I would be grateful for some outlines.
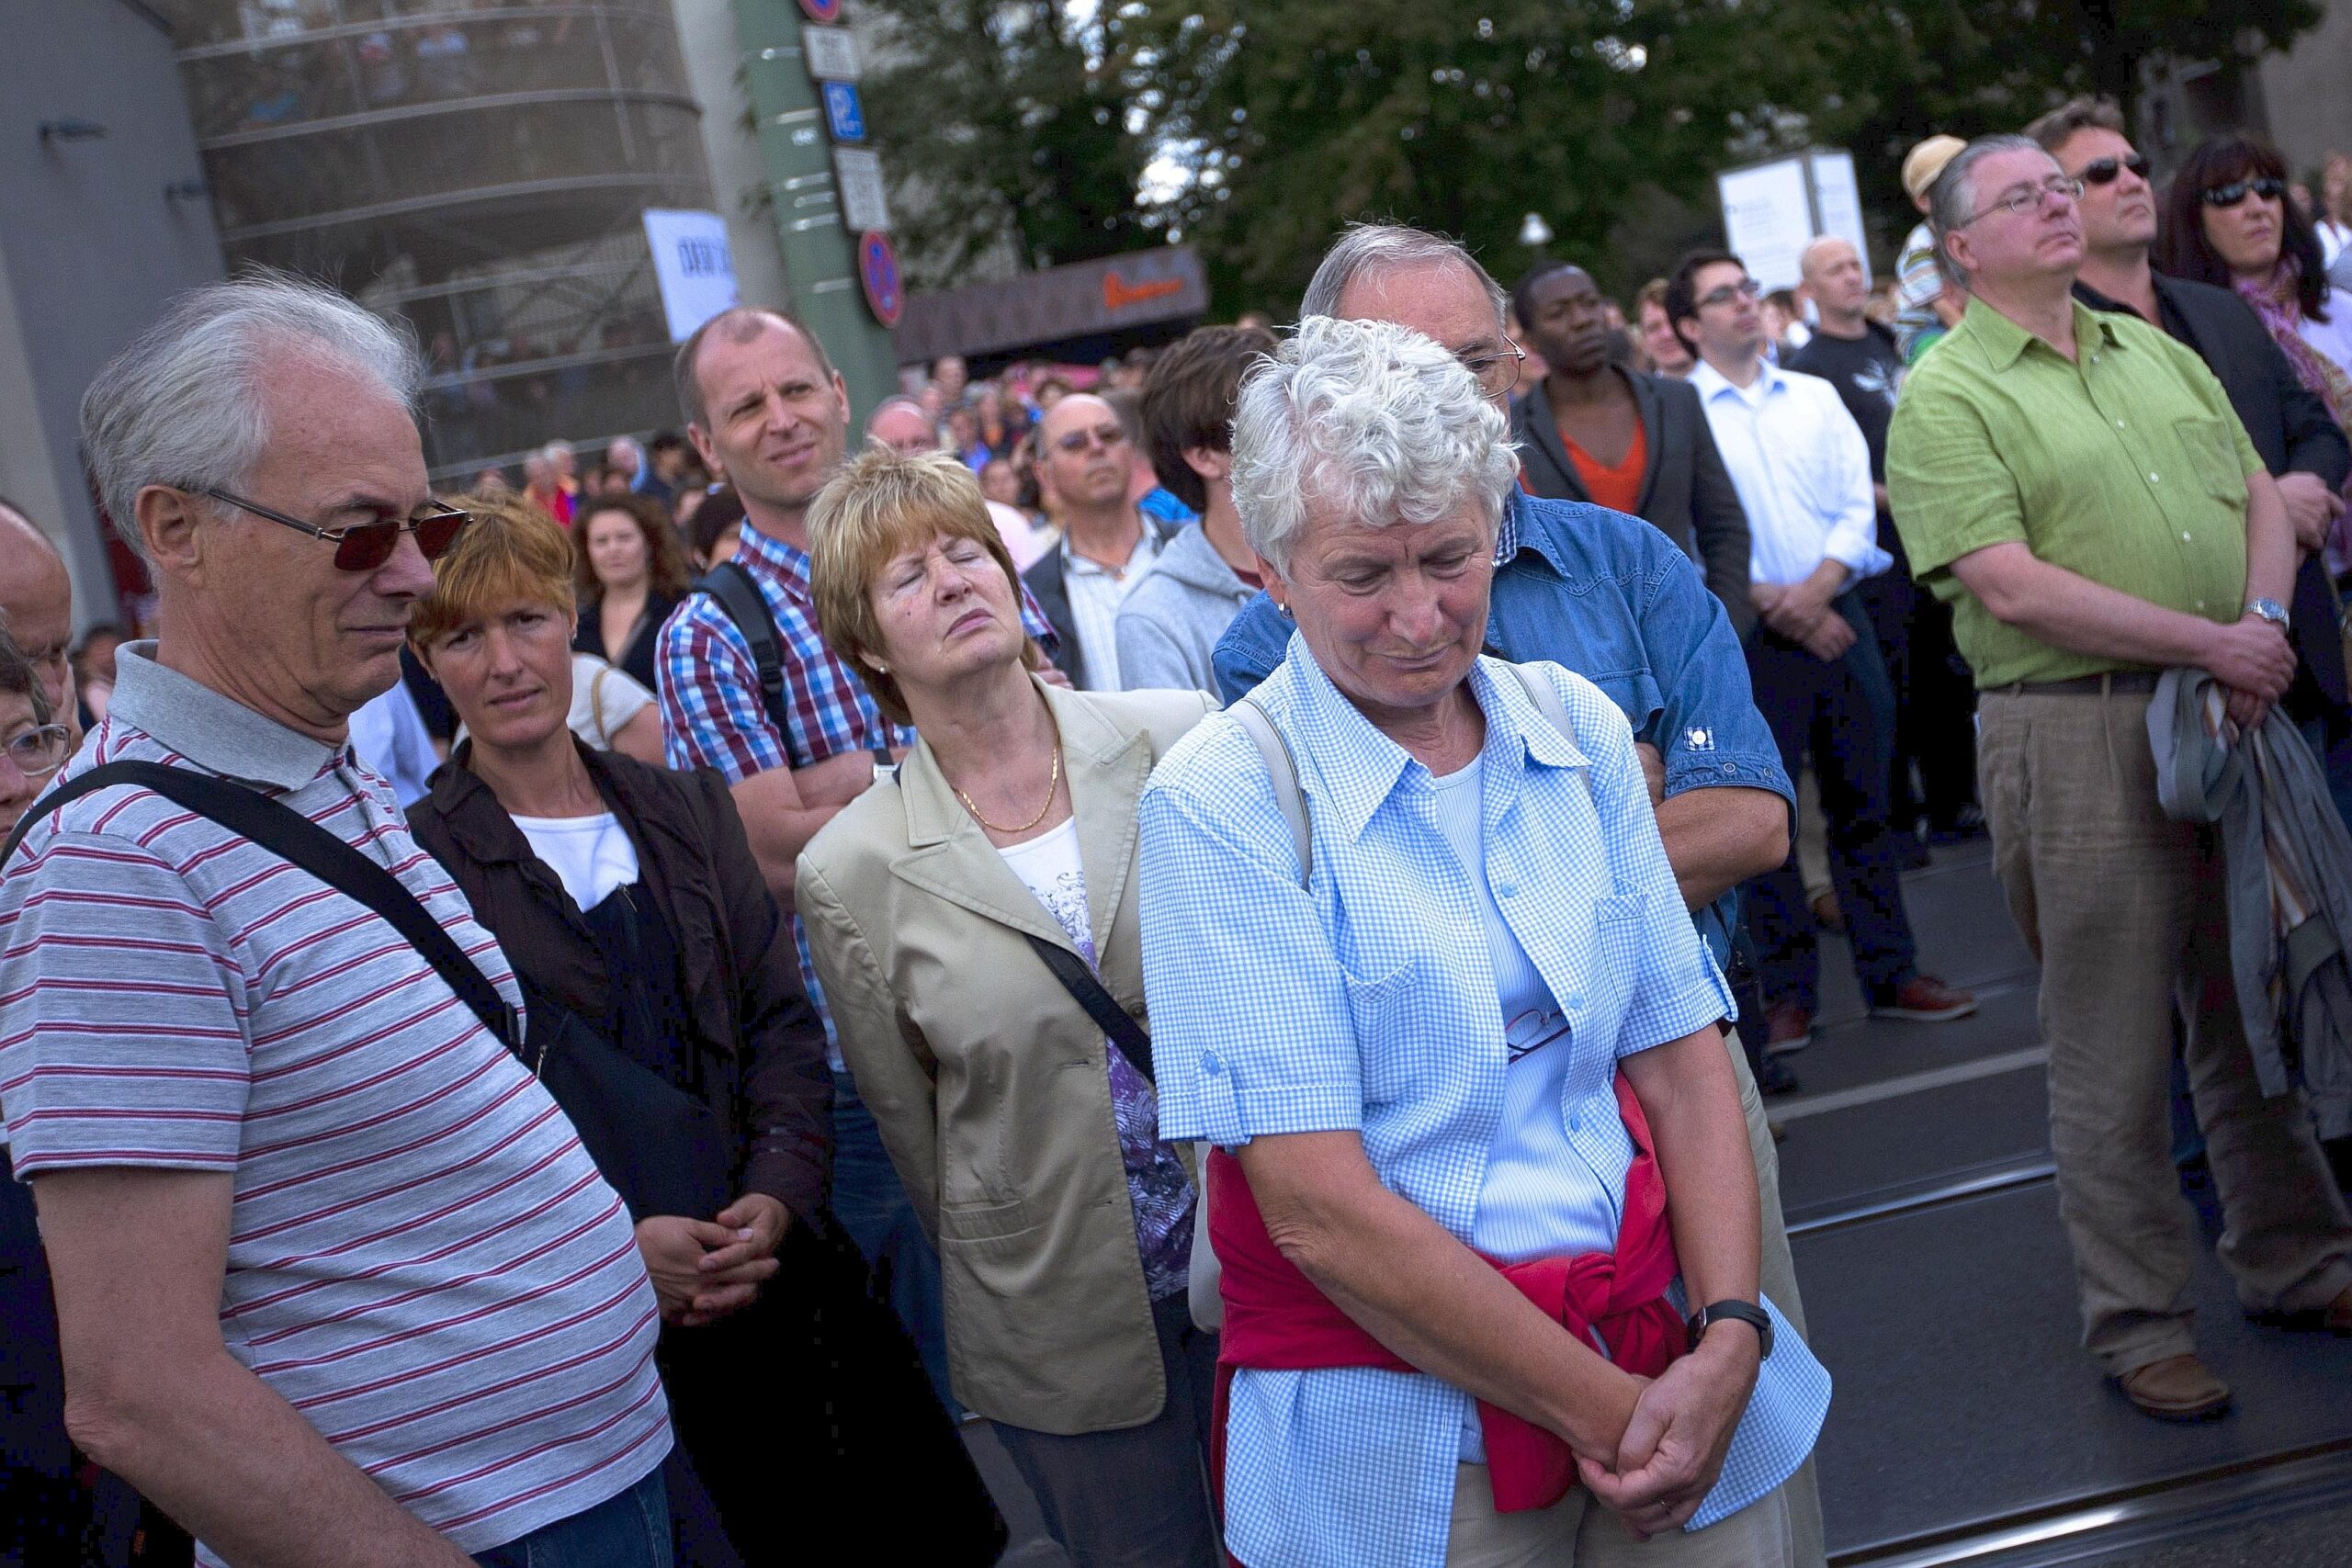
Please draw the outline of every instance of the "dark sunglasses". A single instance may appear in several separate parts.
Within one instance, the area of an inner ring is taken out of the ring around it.
[[[341,570],[357,572],[375,570],[390,559],[402,533],[413,533],[421,554],[428,562],[436,559],[452,546],[473,514],[433,501],[424,513],[404,520],[389,518],[340,529],[324,529],[218,489],[201,488],[197,492],[336,546],[333,564]]]
[[[1057,439],[1055,445],[1065,453],[1077,454],[1087,450],[1090,445],[1097,445],[1107,449],[1118,446],[1125,439],[1124,429],[1116,425],[1105,425],[1091,431],[1081,430],[1073,431]]]
[[[2145,156],[2135,153],[2128,158],[2107,156],[2089,162],[2076,175],[2087,186],[2102,186],[2112,183],[2125,168],[2143,181],[2147,179],[2152,170],[2152,164]]]
[[[2283,197],[2286,188],[2283,181],[2274,176],[2233,181],[2223,185],[2207,187],[2201,194],[2201,198],[2206,205],[2221,209],[2232,208],[2243,201],[2249,194],[2267,199],[2278,199]]]

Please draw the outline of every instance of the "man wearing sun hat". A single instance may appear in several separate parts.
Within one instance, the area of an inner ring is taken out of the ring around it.
[[[1934,243],[1925,214],[1928,211],[1928,192],[1939,174],[1965,143],[1950,134],[1936,134],[1912,147],[1901,165],[1900,177],[1908,198],[1923,218],[1903,243],[1897,264],[1899,310],[1894,326],[1897,345],[1907,364],[1917,362],[1921,354],[1959,321],[1965,297],[1946,276],[1938,263]]]

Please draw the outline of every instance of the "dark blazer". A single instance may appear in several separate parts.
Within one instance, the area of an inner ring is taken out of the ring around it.
[[[1079,673],[1080,654],[1077,628],[1068,595],[1064,544],[1058,543],[1023,572],[1023,582],[1057,635],[1057,646],[1049,651],[1056,666],[1075,682]],[[1161,549],[1185,524],[1160,519],[1147,512],[1138,512],[1139,518]]]
[[[2156,324],[2194,349],[2217,377],[2260,457],[2272,476],[2307,471],[2338,492],[2352,471],[2352,443],[2329,414],[2323,400],[2300,382],[2289,359],[2248,304],[2229,289],[2156,273],[2152,278],[2164,319]],[[2341,612],[2320,556],[2314,554],[2299,570],[2290,608],[2293,639],[2313,692],[2290,693],[2289,708],[2300,716],[2310,716],[2314,694],[2340,709],[2352,700],[2338,624]],[[2075,295],[2095,310],[2129,311],[2131,308],[2077,282]]]
[[[659,692],[656,668],[660,630],[681,600],[657,592],[649,593],[644,614],[619,659],[607,660],[652,692]],[[595,601],[581,604],[572,647],[576,650],[606,659]]]
[[[772,1194],[797,1217],[813,1216],[822,1204],[830,1157],[831,1080],[824,1057],[824,1032],[802,988],[795,943],[757,870],[725,782],[714,772],[673,773],[580,745],[582,761],[637,851],[642,880],[668,924],[678,956],[683,1008],[704,1061],[729,1066],[704,1076],[731,1147],[741,1149],[737,1190]],[[435,777],[431,794],[407,812],[413,835],[448,871],[521,978],[594,1028],[613,1014],[606,966],[581,912],[487,785],[466,766],[469,743]]]
[[[1645,437],[1647,459],[1636,513],[1672,539],[1699,568],[1707,585],[1723,604],[1738,635],[1744,639],[1758,617],[1750,598],[1750,540],[1743,509],[1715,446],[1696,390],[1684,383],[1616,367],[1632,389]],[[1512,424],[1528,488],[1539,497],[1591,502],[1560,435],[1541,381],[1513,407]]]

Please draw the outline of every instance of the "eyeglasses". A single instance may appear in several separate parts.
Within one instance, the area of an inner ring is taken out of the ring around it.
[[[2104,186],[2114,182],[2125,168],[2144,182],[2151,174],[2153,165],[2145,156],[2135,153],[2127,158],[2109,156],[2099,158],[2086,164],[2079,172],[2079,178],[2086,186]]]
[[[66,759],[70,732],[64,725],[50,724],[28,728],[0,743],[0,751],[19,773],[28,779],[41,778],[55,772]]]
[[[413,533],[420,553],[428,562],[437,558],[452,546],[460,532],[472,519],[472,513],[433,501],[424,513],[404,520],[388,518],[339,529],[324,529],[220,490],[199,487],[197,492],[337,546],[333,561],[338,570],[356,572],[373,571],[390,559],[402,533]]]
[[[2283,181],[2273,176],[2233,181],[2204,189],[2200,197],[2206,205],[2220,209],[2234,208],[2249,195],[2270,200],[2281,199],[2286,188]]]
[[[2078,200],[2085,187],[2083,179],[2062,175],[2053,175],[2033,186],[2020,187],[1996,199],[1970,216],[1960,227],[1973,224],[1999,209],[2021,216],[2037,211],[2048,198],[2054,197],[2068,201]]]
[[[1470,371],[1489,396],[1508,391],[1517,385],[1520,366],[1526,358],[1526,352],[1506,335],[1502,340],[1503,347],[1500,352],[1475,356],[1466,355],[1456,355],[1460,363]]]
[[[1721,286],[1694,301],[1694,309],[1702,309],[1729,303],[1737,299],[1754,299],[1761,293],[1760,287],[1755,279],[1748,277],[1736,283]]]
[[[1091,430],[1074,430],[1058,438],[1054,445],[1061,450],[1073,455],[1084,452],[1091,445],[1098,445],[1107,449],[1117,446],[1125,440],[1125,430],[1117,424],[1108,424]]]

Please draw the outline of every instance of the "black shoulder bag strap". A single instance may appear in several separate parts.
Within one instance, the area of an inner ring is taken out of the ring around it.
[[[1077,953],[1031,932],[1022,933],[1053,975],[1148,1082],[1156,1083],[1150,1041],[1143,1028],[1120,1006]]]
[[[731,559],[711,568],[694,586],[715,599],[741,633],[752,655],[767,715],[780,736],[788,732],[780,633],[756,582],[743,566]]]
[[[145,787],[263,847],[381,916],[431,964],[459,998],[506,1048],[520,1055],[522,1041],[514,1012],[492,983],[405,886],[385,868],[291,808],[252,789],[215,776],[143,761],[119,761],[99,765],[50,792],[26,814],[0,854],[4,865],[35,821],[84,795],[119,784]]]

